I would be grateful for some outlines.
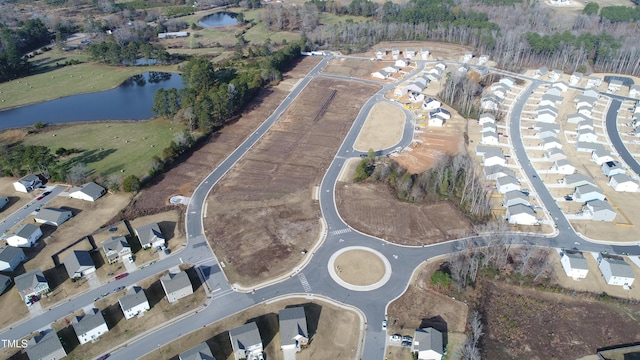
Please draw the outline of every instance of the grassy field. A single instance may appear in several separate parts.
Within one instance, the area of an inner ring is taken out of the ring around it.
[[[150,159],[155,155],[160,156],[163,149],[169,145],[175,134],[184,130],[184,126],[162,119],[156,119],[148,121],[98,123],[86,123],[70,125],[53,125],[38,133],[27,136],[23,142],[28,145],[43,145],[55,150],[60,147],[82,149],[81,153],[71,156],[65,160],[69,167],[76,163],[82,162],[94,171],[93,176],[105,176],[115,173],[121,173],[125,176],[131,174],[141,177],[147,174]]]
[[[176,66],[134,67],[115,67],[89,62],[76,65],[61,67],[56,67],[56,63],[61,64],[69,60],[87,61],[87,55],[81,52],[63,52],[59,50],[51,50],[35,57],[31,60],[38,68],[39,73],[30,76],[0,84],[0,110],[45,101],[76,94],[100,91],[114,88],[130,77],[150,70],[176,72]]]

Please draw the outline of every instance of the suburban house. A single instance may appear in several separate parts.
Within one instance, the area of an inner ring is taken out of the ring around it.
[[[61,209],[55,208],[45,208],[41,209],[35,217],[35,221],[38,223],[43,224],[55,226],[59,226],[73,216],[72,212],[68,210]]]
[[[552,70],[549,74],[549,79],[552,81],[558,81],[561,77],[563,74],[564,73],[560,70]]]
[[[563,97],[549,94],[546,94],[542,96],[540,102],[539,100],[539,105],[542,106],[549,105],[553,106],[557,104],[561,104],[563,101]]]
[[[397,48],[392,48],[391,52],[393,61],[394,60],[397,60],[399,58],[400,54],[400,50]]]
[[[477,62],[478,66],[479,65],[483,64],[489,61],[489,55],[483,54],[481,54],[478,59]]]
[[[42,231],[39,226],[33,224],[27,223],[29,224],[24,224],[18,228],[18,230],[7,238],[7,244],[11,246],[18,247],[33,247],[36,243],[39,238],[43,235]]]
[[[593,129],[581,129],[577,131],[577,138],[576,136],[577,141],[582,142],[593,142],[597,141],[597,136]]]
[[[567,92],[569,88],[569,86],[566,82],[562,81],[557,81],[559,82],[554,82],[551,86],[551,88],[556,88],[560,90],[562,92]]]
[[[520,183],[517,178],[509,176],[505,176],[498,178],[496,181],[496,189],[497,189],[499,193],[504,194],[510,191],[519,190],[520,190]]]
[[[0,294],[3,294],[8,287],[9,287],[12,282],[12,281],[11,277],[1,274],[0,275]]]
[[[72,326],[81,345],[91,341],[92,342],[97,341],[100,336],[108,332],[109,330],[104,318],[100,310],[94,308],[83,316],[76,316]]]
[[[424,99],[425,98],[424,94],[412,92],[409,95],[409,100],[413,103],[422,102]]]
[[[499,147],[494,146],[476,145],[475,150],[475,155],[478,156],[483,156],[487,154],[488,153],[497,153],[502,154],[502,149]]]
[[[616,80],[611,80],[609,83],[607,90],[611,92],[615,92],[620,91],[623,84],[624,83],[620,80],[614,79]]]
[[[372,73],[371,72],[371,77],[385,80],[383,79],[388,79],[390,76],[390,74],[386,71],[383,69]]]
[[[633,97],[635,98],[639,97],[640,93],[640,85],[636,84],[631,84],[629,90],[629,97]]]
[[[27,193],[42,185],[42,181],[37,175],[33,174],[28,174],[20,179],[13,183],[14,189],[19,192]]]
[[[575,108],[579,108],[583,106],[593,107],[597,101],[596,97],[589,96],[582,94],[580,94],[574,97]]]
[[[557,110],[554,110],[555,108],[549,105],[545,105],[540,107],[536,110],[536,120],[539,121],[549,123],[555,122],[556,118],[557,118],[558,114]]]
[[[501,83],[496,83],[490,86],[491,91],[492,89],[492,93],[502,99],[504,99],[509,89],[505,84]]]
[[[546,92],[543,94],[547,95],[551,95],[559,97],[562,97],[562,92],[564,91],[560,88],[551,86],[553,87],[548,88]]]
[[[536,122],[533,128],[534,130],[541,131],[552,131],[557,134],[560,132],[560,125],[556,123]]]
[[[181,271],[177,273],[170,273],[166,274],[161,277],[161,284],[164,290],[168,300],[170,304],[178,301],[178,300],[187,296],[193,294],[193,287],[188,275],[185,271]]]
[[[463,62],[469,62],[473,57],[473,53],[469,51],[468,51],[464,53],[463,58]]]
[[[451,116],[449,111],[445,109],[440,107],[430,112],[429,115],[431,117],[435,116],[439,116],[447,120],[450,119]]]
[[[572,174],[576,171],[576,169],[569,161],[565,159],[563,159],[555,161],[551,169],[556,173],[561,174],[567,175]]]
[[[577,111],[578,113],[591,118],[593,109],[592,106],[584,105],[582,106],[577,107]]]
[[[515,86],[515,84],[516,84],[514,79],[510,77],[503,77],[497,82],[504,85],[508,87],[506,88],[511,88]]]
[[[618,174],[624,174],[625,172],[624,167],[623,169],[619,161],[609,161],[604,163],[603,162],[601,169],[604,174],[609,177]]]
[[[588,120],[583,120],[577,123],[577,125],[576,129],[579,130],[589,130],[594,131],[595,129],[593,122],[591,119],[586,119]]]
[[[79,187],[74,187],[69,190],[69,196],[72,198],[88,201],[95,201],[106,193],[106,189],[99,185],[93,182],[89,182]]]
[[[604,148],[602,144],[597,143],[581,142],[579,141],[575,143],[575,148],[577,152],[585,152],[592,153],[593,151],[600,150],[604,150]]]
[[[602,78],[600,78],[596,76],[590,76],[587,80],[587,84],[586,86],[587,88],[596,87],[600,86],[602,82]]]
[[[163,249],[166,245],[166,240],[160,229],[159,225],[156,223],[152,223],[136,228],[134,231],[139,240],[141,245],[143,249],[154,248],[159,248]]]
[[[576,114],[571,114],[567,116],[567,122],[569,123],[576,124],[583,120],[587,120],[591,119],[589,117],[579,113],[574,113]]]
[[[215,359],[209,346],[206,342],[203,342],[184,352],[180,353],[178,359],[181,360],[215,360]]]
[[[483,170],[485,177],[486,180],[493,180],[493,181],[497,180],[497,178],[504,176],[508,176],[515,177],[515,173],[512,170],[501,165],[494,165],[492,166],[484,167]]]
[[[596,186],[595,181],[589,177],[579,173],[573,173],[575,174],[566,175],[563,179],[563,185],[567,187],[574,188],[584,185],[590,184],[588,185]]]
[[[110,264],[117,262],[120,259],[130,255],[131,253],[131,249],[129,244],[124,236],[114,236],[109,239],[103,242],[102,246],[105,256]]]
[[[569,81],[571,85],[575,85],[583,78],[584,74],[580,72],[574,72],[571,76]]]
[[[54,330],[49,329],[47,332],[42,332],[28,341],[26,348],[27,355],[30,360],[57,359],[55,360],[64,358],[67,354],[57,334]]]
[[[529,225],[533,225],[537,223],[537,217],[535,211],[531,207],[521,204],[517,204],[507,208],[505,216],[510,224]]]
[[[427,87],[426,83],[418,82],[419,81],[414,81],[403,87],[403,93],[406,93],[410,92],[420,93]]]
[[[280,310],[278,315],[279,319],[279,323],[281,346],[281,350],[294,349],[298,352],[301,348],[301,346],[307,345],[309,340],[306,317],[304,307],[300,306]]]
[[[0,210],[4,208],[8,203],[9,202],[9,198],[4,196],[0,196]]]
[[[96,271],[96,268],[94,263],[89,252],[88,251],[74,250],[65,258],[63,262],[66,270],[68,274],[70,279],[76,279],[81,278]]]
[[[41,295],[45,294],[51,291],[48,283],[44,275],[40,269],[36,269],[15,277],[14,280],[17,290],[27,305],[30,305],[39,299]]]
[[[462,64],[457,68],[458,72],[463,73],[464,73],[468,72],[471,68],[468,64],[464,63],[466,64]]]
[[[502,152],[503,151],[491,151],[493,152],[488,152],[483,155],[483,166],[501,165],[505,165],[506,164],[506,160]]]
[[[439,68],[435,68],[428,71],[424,76],[430,81],[438,81],[440,80],[442,76],[442,72],[436,69],[438,69]]]
[[[572,198],[576,201],[584,202],[588,202],[592,200],[605,200],[605,196],[602,191],[598,188],[592,185],[587,184],[576,187]]]
[[[397,73],[401,70],[399,68],[395,66],[392,66],[388,65],[390,66],[386,66],[381,70],[387,72],[389,74],[393,73]]]
[[[493,131],[487,130],[489,131],[483,131],[482,134],[481,139],[481,143],[491,145],[498,145],[499,143],[499,139],[497,133]]]
[[[615,191],[622,192],[637,192],[639,186],[637,182],[632,179],[632,178],[625,174],[617,174],[610,177],[609,185],[612,186]]]
[[[610,205],[610,204],[605,201],[601,200],[594,200],[586,203],[582,208],[582,212],[584,217],[595,221],[600,221],[611,222],[616,218],[616,213]]]
[[[24,252],[21,248],[17,247],[9,246],[4,247],[0,249],[0,271],[6,271],[8,272],[13,271],[26,259]]]
[[[548,137],[543,139],[542,140],[540,146],[541,146],[543,150],[548,150],[554,148],[562,149],[562,144],[558,138],[554,137]]]
[[[596,91],[592,89],[585,89],[582,95],[586,96],[587,97],[592,98],[596,100],[600,98],[600,94]],[[594,103],[595,105],[595,102]]]
[[[443,340],[443,336],[441,332],[433,328],[426,328],[416,329],[413,339],[412,348],[413,352],[418,354],[417,355],[418,360],[441,360],[444,354]]]
[[[376,58],[378,59],[382,59],[385,55],[386,57],[387,50],[385,49],[378,49],[376,52]]]
[[[551,148],[551,149],[545,151],[544,154],[546,160],[553,161],[563,160],[567,159],[567,157],[565,153],[564,153],[562,149],[555,148]]]
[[[535,71],[534,76],[538,77],[546,75],[549,71],[547,67],[541,67]]]
[[[475,67],[471,70],[473,71],[482,77],[483,76],[488,75],[490,71],[489,70],[486,66],[479,66]]]
[[[544,130],[540,130],[536,133],[536,137],[539,139],[543,139],[549,137],[556,137],[557,133],[557,132],[551,129],[542,129]]]
[[[481,98],[481,108],[484,110],[498,110],[501,102],[500,98],[492,94],[491,94]]]
[[[246,359],[248,360],[252,360],[263,352],[263,347],[259,331],[255,322],[250,322],[239,327],[229,330],[229,335],[234,355],[236,360]]]
[[[496,121],[495,115],[494,115],[490,113],[483,113],[481,114],[480,115],[478,121],[479,124],[482,125],[486,123],[495,123]]]
[[[612,155],[609,151],[601,150],[594,150],[592,153],[592,158],[595,162],[597,165],[601,165],[605,163],[605,162],[609,162],[614,161],[614,159]]]
[[[434,110],[441,107],[442,103],[436,99],[432,98],[427,98],[423,103],[423,109],[428,110]]]
[[[436,116],[430,116],[428,122],[428,126],[442,127],[446,121],[447,120],[443,117],[439,115],[434,115]]]
[[[567,276],[575,280],[582,279],[586,278],[589,269],[586,260],[581,253],[577,252],[568,252],[564,251],[561,255],[561,263],[564,270]]]
[[[529,203],[528,195],[526,195],[522,192],[518,190],[512,190],[514,191],[509,191],[504,194],[503,201],[503,207],[507,207],[519,204],[521,204],[526,206],[530,206],[530,201]]]
[[[481,132],[483,133],[487,132],[498,133],[498,129],[496,124],[488,122],[482,125],[482,129]]]
[[[126,319],[128,320],[136,316],[140,317],[144,315],[144,312],[149,310],[150,306],[148,301],[146,295],[141,287],[133,286],[127,292],[127,294],[119,299],[119,303]]]
[[[412,48],[406,48],[404,54],[405,58],[411,59],[412,58],[416,56],[416,50]]]
[[[621,258],[615,257],[603,257],[601,254],[598,259],[599,268],[607,284],[627,287],[631,286],[635,279],[632,267]]]
[[[400,67],[406,67],[410,64],[409,63],[407,60],[402,59],[399,59],[395,61],[395,66]]]
[[[428,60],[429,55],[429,51],[430,50],[421,48],[420,51],[420,53],[422,60]]]

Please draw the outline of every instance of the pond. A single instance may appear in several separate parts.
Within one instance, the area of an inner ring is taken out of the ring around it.
[[[237,15],[236,13],[226,12],[217,12],[206,16],[200,19],[198,22],[199,25],[206,28],[215,27],[234,25],[238,24]]]
[[[19,127],[31,126],[38,122],[49,123],[62,123],[113,120],[142,120],[152,118],[153,114],[151,110],[155,92],[161,88],[182,88],[181,75],[162,72],[147,72],[128,79],[116,88],[106,91],[70,96],[41,103],[0,111],[0,130]]]

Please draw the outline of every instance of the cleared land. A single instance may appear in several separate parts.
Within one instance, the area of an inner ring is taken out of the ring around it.
[[[375,57],[376,49],[389,49],[396,47],[403,51],[407,48],[416,48],[414,49],[427,48],[430,52],[430,59],[435,60],[445,60],[458,61],[462,55],[463,56],[466,51],[471,51],[475,50],[471,47],[454,44],[443,43],[441,42],[417,41],[408,41],[404,42],[400,41],[394,42],[381,42],[373,46],[370,51],[362,54],[351,54],[355,56]],[[389,54],[387,59],[391,59],[391,55]],[[404,2],[402,0],[393,2]]]
[[[279,310],[293,306],[305,306],[308,329],[312,338],[308,348],[296,354],[296,359],[300,360],[321,359],[353,359],[360,335],[360,320],[356,313],[319,300],[308,302],[303,299],[288,299],[266,304],[261,304],[247,309],[240,313],[211,324],[186,336],[166,345],[142,358],[142,360],[170,359],[177,360],[179,353],[187,350],[204,341],[208,343],[216,359],[225,360],[234,360],[227,330],[240,326],[249,321],[256,321],[263,341],[267,359],[283,360],[283,354],[280,350],[280,341],[277,314]]]
[[[338,256],[335,261],[336,272],[340,278],[350,284],[361,286],[374,284],[382,278],[385,272],[385,267],[383,261],[377,256],[369,251],[359,250],[350,250]]]
[[[309,248],[317,240],[319,233],[318,219],[320,215],[318,207],[310,195],[314,186],[320,183],[325,170],[345,136],[364,102],[378,90],[377,86],[359,84],[328,79],[315,79],[305,89],[278,121],[229,173],[215,187],[207,201],[208,212],[203,224],[217,257],[225,263],[225,271],[231,283],[254,284],[284,274],[295,266],[301,259],[300,251]]]
[[[348,224],[358,230],[398,244],[419,246],[436,243],[466,236],[471,230],[471,225],[469,221],[452,203],[445,201],[429,204],[413,204],[398,201],[382,183],[349,183],[339,182],[336,187],[336,204],[341,215]]]
[[[610,345],[635,342],[640,340],[640,334],[638,330],[637,317],[640,312],[640,306],[587,299],[552,293],[498,283],[490,282],[485,285],[480,300],[483,305],[485,324],[485,334],[483,344],[485,358],[498,360],[519,358],[536,360],[541,359],[575,359],[588,354],[594,354],[597,348]]]
[[[377,150],[389,148],[395,145],[401,140],[405,123],[407,120],[403,111],[396,106],[385,102],[375,104],[372,108],[362,129],[355,142],[354,147],[356,150],[365,151],[372,149]]]

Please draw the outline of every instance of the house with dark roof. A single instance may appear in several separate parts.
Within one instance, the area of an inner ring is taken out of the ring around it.
[[[105,256],[110,264],[114,263],[131,254],[131,250],[130,246],[125,237],[120,235],[121,236],[114,236],[107,240],[102,243],[102,246]]]
[[[212,352],[209,346],[206,342],[203,342],[186,351],[179,354],[179,360],[216,360],[212,353]]]
[[[444,354],[443,335],[440,331],[430,327],[426,328],[416,329],[413,339],[412,348],[413,352],[417,354],[417,360],[441,360]]]
[[[96,271],[96,268],[94,263],[89,252],[87,251],[73,250],[63,261],[66,270],[68,274],[71,279],[76,279],[81,278]]]
[[[28,174],[20,179],[13,183],[14,189],[19,192],[27,193],[32,191],[41,185],[42,185],[42,181],[37,175],[33,174]]]
[[[4,293],[7,288],[9,287],[12,282],[12,281],[11,277],[1,274],[0,275],[0,294]]]
[[[127,294],[119,299],[119,303],[126,319],[128,320],[132,318],[137,316],[139,317],[143,316],[146,311],[150,310],[150,306],[147,298],[145,293],[143,289],[137,286],[132,286],[127,292]]]
[[[232,346],[234,356],[236,360],[246,359],[253,360],[261,354],[263,353],[263,346],[259,331],[255,322],[250,322],[239,327],[229,330],[229,335]]]
[[[84,315],[82,316],[76,316],[72,325],[78,339],[81,345],[91,341],[92,342],[97,341],[99,337],[109,331],[107,324],[102,314],[99,310],[94,308]]]
[[[281,350],[294,349],[299,352],[302,346],[308,345],[309,337],[305,312],[304,307],[300,306],[298,307],[287,308],[279,311],[279,322],[281,346]]]
[[[134,231],[139,240],[141,245],[143,249],[154,248],[158,248],[163,249],[166,245],[166,240],[160,229],[159,225],[156,223],[152,223],[136,228]]]
[[[170,273],[166,274],[161,277],[161,284],[164,290],[167,297],[167,300],[171,303],[177,302],[178,300],[187,296],[193,293],[193,287],[188,275],[185,271],[181,271],[177,273]]]
[[[586,260],[582,254],[578,252],[566,252],[566,251],[561,254],[561,263],[564,270],[567,276],[575,280],[586,278],[589,269]]]
[[[53,208],[45,208],[40,210],[34,218],[37,223],[55,226],[59,226],[66,221],[70,219],[73,215],[71,211],[63,209]]]
[[[7,239],[7,244],[11,246],[18,247],[30,247],[34,246],[39,238],[43,235],[42,231],[39,226],[29,223],[21,225],[14,234],[10,235]]]
[[[8,246],[0,249],[0,271],[12,271],[24,261],[26,257],[23,250],[21,248],[10,246]]]
[[[89,182],[79,187],[74,187],[69,190],[69,196],[72,198],[94,202],[106,193],[106,189],[99,185],[93,182]]]
[[[67,354],[57,334],[54,330],[49,329],[48,331],[42,332],[28,341],[26,349],[27,356],[30,360],[59,359],[65,358]]]
[[[27,305],[30,305],[41,297],[41,295],[45,294],[51,291],[48,282],[43,273],[40,269],[36,269],[15,277],[14,280],[17,290]]]

